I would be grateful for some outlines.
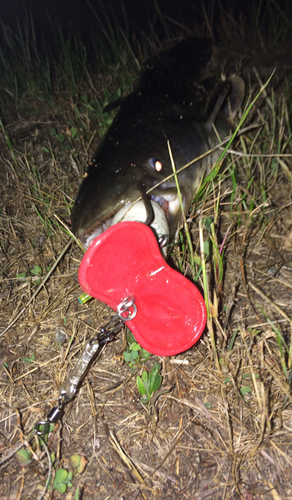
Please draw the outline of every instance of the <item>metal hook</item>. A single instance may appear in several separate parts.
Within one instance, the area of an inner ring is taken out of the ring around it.
[[[120,303],[117,308],[117,313],[122,321],[126,322],[131,320],[134,319],[137,313],[137,307],[134,302],[134,298],[133,296],[129,296]],[[129,316],[125,317],[123,316],[123,312],[124,313],[127,312]],[[131,306],[133,309],[132,314],[130,311]]]

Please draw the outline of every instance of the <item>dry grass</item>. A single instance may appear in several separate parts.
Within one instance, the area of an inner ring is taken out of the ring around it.
[[[224,279],[218,280],[215,255],[206,265],[209,286],[210,328],[214,334],[215,345],[206,331],[198,344],[183,354],[163,360],[163,387],[169,391],[158,396],[152,409],[141,405],[133,373],[119,355],[123,345],[121,335],[103,350],[72,402],[67,406],[63,420],[48,437],[47,452],[37,446],[35,438],[27,440],[32,428],[56,403],[59,391],[85,342],[110,318],[111,310],[94,300],[83,306],[77,300],[80,290],[76,273],[83,253],[75,244],[71,244],[51,275],[32,301],[40,277],[30,274],[36,265],[41,267],[41,280],[68,244],[68,236],[53,214],[68,222],[70,204],[76,193],[83,165],[93,151],[96,140],[71,139],[69,121],[74,121],[74,109],[65,108],[61,119],[53,121],[55,128],[67,136],[64,144],[49,136],[45,116],[42,121],[31,119],[27,130],[20,121],[7,127],[14,146],[14,159],[2,136],[1,169],[1,321],[0,450],[3,457],[10,456],[2,465],[0,499],[42,498],[49,468],[49,454],[55,452],[57,468],[70,468],[69,457],[73,454],[84,456],[88,462],[84,472],[75,476],[65,498],[72,499],[78,485],[85,499],[157,498],[216,499],[292,499],[291,480],[292,459],[291,364],[292,307],[291,300],[292,277],[291,182],[290,83],[275,76],[260,107],[253,112],[250,123],[259,127],[241,135],[228,159],[228,169],[209,195],[196,208],[189,222],[195,250],[199,252],[199,218],[214,217],[216,240],[212,248],[224,241]],[[34,458],[26,468],[21,468],[14,452],[20,446],[32,448]],[[194,276],[186,252],[182,247],[174,258],[188,276]],[[250,73],[252,81],[246,97],[249,103],[262,84]],[[66,341],[60,346],[55,338],[60,329],[66,333]],[[24,309],[20,318],[3,334],[4,329]],[[59,498],[59,493],[50,491],[44,498]],[[146,364],[150,368],[157,357],[152,357]],[[210,236],[204,228],[204,240]],[[237,177],[231,177],[234,167]],[[42,151],[44,144],[49,152]]]

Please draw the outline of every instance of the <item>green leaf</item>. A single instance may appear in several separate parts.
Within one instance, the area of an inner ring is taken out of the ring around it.
[[[156,362],[153,366],[150,372],[149,377],[149,382],[150,388],[152,385],[154,380],[160,369],[160,363]]]
[[[145,386],[140,376],[138,375],[137,374],[136,381],[138,389],[139,392],[142,397],[146,394],[146,391]]]
[[[32,459],[27,459],[29,460],[20,460],[19,463],[20,466],[25,468],[28,465],[32,462]]]
[[[22,278],[26,277],[26,273],[24,272],[20,273],[17,273],[16,276],[18,278]]]
[[[162,378],[161,380],[161,375],[158,373],[156,373],[156,374],[152,381],[150,387],[149,385],[149,390],[150,396],[155,392],[157,391],[161,384]]]
[[[139,355],[138,351],[132,351],[131,354],[131,359],[132,361],[134,360],[138,360],[136,359],[140,356]]]
[[[54,481],[53,489],[56,489],[60,494],[64,494],[65,493],[67,489],[67,485],[64,483],[56,483],[56,485]]]
[[[203,246],[204,250],[204,254],[208,257],[210,257],[212,251],[212,247],[210,239],[206,239],[208,240],[205,240]]]
[[[141,360],[146,361],[152,356],[152,354],[144,349],[142,349],[140,353]]]
[[[79,486],[78,486],[75,492],[74,499],[75,500],[79,500]]]
[[[243,386],[240,388],[240,392],[243,396],[249,394],[251,391],[252,393],[252,387],[250,386]]]
[[[143,371],[142,376],[142,378],[141,376],[143,382],[147,382],[148,380],[148,375],[147,371]]]
[[[71,138],[74,139],[78,134],[78,130],[76,128],[72,128],[71,131]]]
[[[16,454],[16,455],[19,461],[20,460],[26,460],[31,457],[31,452],[28,450],[24,449],[20,449]]]
[[[132,351],[138,351],[142,348],[141,347],[137,342],[135,342],[133,343],[129,346],[129,349]]]
[[[30,451],[25,449],[20,449],[16,454],[18,460],[21,467],[25,467],[31,463],[32,461],[31,457],[31,453]]]
[[[44,146],[42,146],[41,150],[44,152],[49,153],[50,153],[50,152],[48,148]]]
[[[231,351],[233,347],[237,334],[239,330],[238,327],[235,332],[229,342],[227,349],[229,351]]]
[[[55,482],[60,483],[64,483],[67,479],[68,474],[67,470],[61,468],[56,471]]]
[[[131,360],[132,359],[131,356],[132,353],[128,352],[129,351],[124,351],[123,354],[124,360],[129,363]]]
[[[30,271],[30,273],[37,276],[41,276],[42,274],[42,270],[40,266],[36,265],[34,265],[34,266]]]
[[[160,374],[158,373],[160,369],[160,363],[155,363],[153,366],[151,371],[149,375],[149,396],[150,396],[160,387],[162,379]]]
[[[35,354],[32,354],[31,358],[22,358],[22,361],[28,363],[32,363],[35,359]]]

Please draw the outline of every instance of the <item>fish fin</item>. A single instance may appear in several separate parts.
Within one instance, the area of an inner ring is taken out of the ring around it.
[[[227,96],[230,91],[231,86],[228,81],[220,81],[215,87],[211,93],[207,103],[205,113],[208,117],[205,123],[206,130],[210,130],[218,115],[222,108],[224,102]]]
[[[105,106],[102,112],[102,113],[106,113],[109,112],[119,106],[122,105],[129,96],[124,96],[112,102]]]
[[[245,93],[245,82],[238,74],[234,74],[229,77],[228,81],[229,81],[231,85],[231,89],[226,101],[222,109],[222,110],[229,118],[232,121],[236,115],[243,101]]]
[[[219,82],[215,87],[208,100],[206,107],[206,115],[208,117],[205,123],[205,127],[210,130],[220,111],[223,113],[232,121],[236,115],[242,103],[245,93],[245,82],[239,75],[233,74],[228,80]]]

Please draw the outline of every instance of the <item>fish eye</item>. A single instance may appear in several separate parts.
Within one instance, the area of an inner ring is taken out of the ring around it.
[[[150,166],[155,170],[158,172],[160,172],[162,169],[162,164],[159,159],[155,158],[151,158],[149,161]]]

